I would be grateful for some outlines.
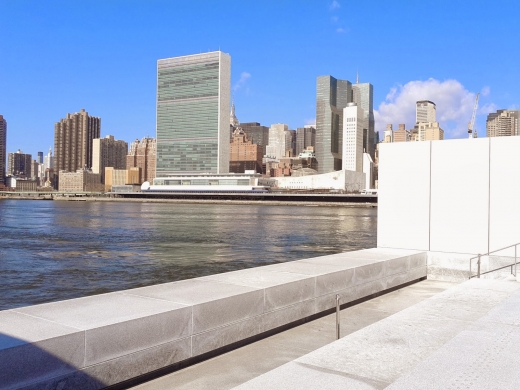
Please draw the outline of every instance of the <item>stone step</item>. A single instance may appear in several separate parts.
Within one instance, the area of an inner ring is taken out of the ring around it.
[[[520,371],[514,370],[520,362],[520,355],[514,351],[519,348],[520,334],[517,327],[520,323],[520,284],[515,281],[472,279],[330,344],[241,385],[235,389],[335,389],[339,388],[358,389],[381,389],[389,387],[393,389],[444,388],[485,388],[516,389],[520,379]],[[493,382],[501,385],[490,386]]]

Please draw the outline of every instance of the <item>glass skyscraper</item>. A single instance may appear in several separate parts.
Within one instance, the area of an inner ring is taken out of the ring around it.
[[[372,156],[373,160],[375,157],[375,146],[376,142],[375,135],[375,123],[373,109],[373,85],[369,83],[358,83],[352,85],[353,97],[353,101],[362,109],[364,113],[363,126],[364,130],[363,139],[363,149]]]
[[[157,87],[157,177],[180,174],[213,173],[229,173],[229,138],[230,84],[231,60],[229,55],[220,51],[158,60]]]
[[[352,99],[352,85],[349,81],[336,79],[331,76],[320,76],[317,78],[316,133],[316,157],[318,164],[318,173],[326,173],[342,169],[343,110]]]

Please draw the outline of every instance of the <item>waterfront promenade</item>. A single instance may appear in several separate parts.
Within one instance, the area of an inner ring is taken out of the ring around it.
[[[436,295],[293,361],[236,387],[237,390],[302,389],[336,389],[340,388],[366,390],[383,389],[402,390],[425,389],[518,389],[520,381],[518,348],[520,344],[520,284],[514,280],[496,280],[472,279]]]

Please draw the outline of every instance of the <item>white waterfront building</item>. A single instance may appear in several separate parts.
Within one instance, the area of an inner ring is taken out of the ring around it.
[[[227,174],[200,174],[196,175],[190,174],[160,177],[154,179],[152,184],[146,182],[141,186],[141,190],[145,192],[211,192],[215,193],[230,192],[241,192],[264,191],[268,189],[259,183],[259,179],[263,178],[261,174],[250,172],[242,174],[231,173]]]

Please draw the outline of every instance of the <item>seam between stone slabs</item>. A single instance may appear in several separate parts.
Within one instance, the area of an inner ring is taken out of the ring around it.
[[[99,366],[112,361],[127,357],[140,353],[159,347],[166,345],[170,343],[190,339],[190,346],[192,343],[191,339],[193,335],[189,335],[178,339],[175,339],[161,343],[132,352],[123,355],[108,359],[98,363],[92,364],[85,366],[77,370],[81,370],[97,366]],[[186,360],[194,356],[190,352],[190,356],[184,359],[178,361]],[[171,350],[172,352],[176,349],[172,348]],[[177,362],[169,363],[170,364],[174,364]]]
[[[245,284],[246,283],[245,281],[243,285],[239,282],[221,281],[210,279],[206,280],[212,282],[214,281],[219,283],[237,286],[244,287],[246,287],[258,290],[263,290],[265,291],[266,289],[280,286],[285,285],[292,283],[304,281],[306,279],[316,278],[316,276],[303,274],[298,274],[306,277],[296,280],[295,280],[283,282],[269,286],[259,287],[255,287]],[[278,273],[278,274],[283,272],[272,272],[273,273]],[[209,276],[205,276],[207,277],[211,277],[211,275]],[[221,274],[215,274],[218,275],[223,275]],[[288,273],[291,274],[293,273]]]
[[[85,331],[85,329],[83,329],[68,325],[55,321],[41,317],[23,312],[17,311],[17,310],[22,308],[17,308],[19,309],[11,309],[12,311],[22,315],[41,320],[65,327],[66,327],[79,331]],[[72,332],[70,334],[74,333],[76,332]],[[60,336],[55,336],[58,337]]]
[[[173,303],[181,305],[187,307],[193,306],[193,304],[190,304],[178,302],[161,298],[146,296],[148,295],[141,295],[133,293],[125,292],[124,290],[120,292],[123,295],[127,295],[129,296],[142,298],[154,300],[164,302]],[[173,310],[180,309],[182,308],[173,308],[167,311]],[[158,314],[160,313],[155,313]]]
[[[84,363],[83,367],[75,367],[75,369],[71,369],[68,373],[52,376],[44,378],[44,381],[50,381],[57,378],[66,378],[70,376],[70,374],[74,374],[79,372],[83,372],[87,369],[94,367],[103,365],[112,361],[130,356],[165,345],[172,342],[186,339],[190,339],[190,347],[192,344],[191,339],[191,335],[186,337],[179,339],[174,340],[159,344],[136,351],[131,353],[108,359],[98,363],[89,365],[87,367]],[[187,360],[194,356],[190,353],[190,357],[171,363],[167,364],[158,368],[159,369]],[[24,388],[31,385],[40,384],[41,380],[36,379],[25,385],[24,384]],[[101,380],[95,377],[89,375],[92,379],[98,382],[101,382]],[[131,379],[135,377],[132,373]],[[9,388],[13,390],[17,388]],[[107,386],[113,386],[111,385],[104,385]]]

